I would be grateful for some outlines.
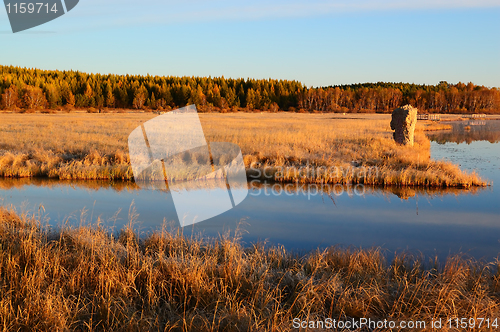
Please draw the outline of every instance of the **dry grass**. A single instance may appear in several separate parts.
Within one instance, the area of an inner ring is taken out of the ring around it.
[[[439,131],[452,130],[453,126],[448,123],[445,123],[428,120],[419,120],[417,124],[416,132],[417,131]]]
[[[316,320],[329,317],[336,319],[362,318],[398,320],[422,320],[430,324],[431,319],[463,317],[498,317],[500,282],[498,263],[486,264],[458,257],[448,259],[444,265],[434,261],[424,265],[421,260],[401,254],[388,264],[379,249],[364,250],[332,248],[299,256],[279,247],[267,247],[257,244],[247,248],[242,247],[237,237],[228,235],[212,240],[187,239],[180,235],[165,231],[140,241],[130,228],[113,237],[98,227],[65,228],[57,233],[44,231],[39,220],[1,208],[0,213],[0,326],[3,331],[45,331],[49,330],[108,331],[291,331],[293,319]],[[452,331],[444,326],[443,331]]]
[[[63,179],[103,179],[110,180],[114,179],[129,180],[133,177],[129,162],[127,140],[129,133],[146,119],[143,115],[116,114],[112,115],[96,114],[61,114],[51,115],[29,114],[18,115],[14,114],[3,114],[0,124],[0,175],[6,177],[33,177],[42,176]]]
[[[486,184],[477,175],[464,173],[456,166],[449,163],[430,160],[430,142],[423,133],[424,126],[417,128],[415,148],[399,146],[391,139],[390,116],[382,115],[290,114],[286,113],[270,114],[202,114],[201,118],[208,141],[236,142],[242,149],[247,167],[261,170],[266,168],[276,181],[319,183],[360,183],[378,185],[457,187],[469,187]],[[152,119],[153,114],[120,114],[2,114],[0,125],[0,177],[26,177],[43,176],[62,179],[112,179],[129,180],[133,178],[128,158],[127,138],[130,132],[143,122]],[[329,172],[297,175],[294,170],[325,167]],[[368,176],[364,170],[369,170]]]
[[[212,141],[228,141],[236,143],[242,148],[246,165],[256,169],[268,168],[267,175],[272,174],[275,180],[287,182],[324,183],[360,183],[372,185],[424,186],[429,187],[468,187],[486,184],[477,175],[464,172],[451,163],[430,160],[430,142],[423,132],[426,126],[433,128],[439,124],[419,124],[416,133],[416,143],[414,147],[399,146],[393,141],[389,115],[290,114],[281,113],[277,114],[207,114],[202,118],[205,132]]]

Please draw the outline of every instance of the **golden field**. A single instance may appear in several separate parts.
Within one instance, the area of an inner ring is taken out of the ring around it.
[[[392,133],[389,127],[390,115],[364,114],[351,114],[232,113],[228,114],[200,114],[201,120],[208,141],[236,142],[241,148],[248,171],[266,169],[266,174],[278,181],[310,183],[358,183],[387,186],[463,187],[482,186],[487,183],[474,174],[466,173],[450,163],[430,160],[430,143],[423,130],[446,129],[444,125],[427,122],[417,124],[416,143],[414,147],[398,146],[392,139]],[[0,177],[47,177],[59,179],[86,179],[131,180],[133,176],[129,162],[127,139],[132,130],[155,115],[148,113],[117,113],[95,114],[78,113],[42,114],[22,114],[2,113],[0,117]],[[309,172],[313,169],[322,169],[324,172]]]
[[[443,331],[459,331],[446,325],[447,320],[458,317],[494,319],[499,316],[500,284],[499,263],[486,264],[459,257],[450,257],[444,264],[434,260],[425,263],[420,259],[400,254],[388,263],[380,249],[367,250],[331,248],[301,256],[287,251],[282,247],[266,247],[258,243],[244,249],[238,239],[238,234],[227,234],[215,239],[188,238],[169,232],[168,228],[145,239],[139,239],[130,227],[113,236],[97,226],[64,227],[57,232],[47,231],[39,217],[20,215],[0,207],[0,329],[7,331],[291,331],[294,319],[314,321],[330,318],[338,320],[369,318],[373,320],[412,321],[420,320],[426,322],[428,331],[432,320],[443,319]],[[132,226],[135,218],[132,210],[129,217]],[[423,329],[404,329],[417,332]]]

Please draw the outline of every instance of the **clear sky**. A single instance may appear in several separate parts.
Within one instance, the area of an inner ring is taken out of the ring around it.
[[[189,76],[214,76],[288,79],[301,81],[308,86],[320,86],[379,81],[436,84],[443,80],[453,83],[471,81],[480,85],[500,87],[500,0],[337,0],[333,1],[323,0],[140,0],[82,0],[72,11],[56,20],[28,31],[12,34],[5,9],[0,7],[0,64],[46,69],[73,70],[102,73]]]

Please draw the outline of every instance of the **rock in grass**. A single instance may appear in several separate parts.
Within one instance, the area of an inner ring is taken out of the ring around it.
[[[401,107],[394,110],[392,114],[391,129],[395,131],[394,136],[395,141],[399,144],[413,146],[414,144],[414,134],[415,128],[417,121],[417,114],[418,110],[410,105],[406,105]]]

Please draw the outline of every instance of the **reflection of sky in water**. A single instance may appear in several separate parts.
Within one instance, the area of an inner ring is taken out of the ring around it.
[[[252,190],[246,200],[233,210],[184,230],[187,234],[192,230],[213,236],[235,228],[241,220],[245,219],[243,240],[248,243],[260,240],[283,244],[289,249],[306,250],[321,246],[336,245],[362,247],[381,246],[391,253],[397,250],[409,249],[431,255],[438,254],[442,259],[451,253],[464,252],[479,258],[484,257],[491,261],[500,251],[500,204],[498,191],[493,186],[473,194],[466,191],[459,195],[445,193],[437,196],[421,195],[403,201],[393,194],[377,190],[363,196],[343,194],[338,196],[333,195],[335,203],[326,195],[300,192],[290,195],[277,195],[271,190],[258,189]],[[134,202],[140,227],[145,232],[160,229],[164,219],[178,223],[170,193],[155,191],[124,190],[118,191],[108,188],[96,190],[67,185],[45,186],[29,185],[0,191],[3,204],[13,204],[18,208],[22,202],[27,202],[26,208],[37,212],[39,204],[43,204],[52,224],[61,224],[69,215],[71,223],[78,224],[80,212],[84,206],[88,209],[88,218],[95,220],[99,216],[120,228],[127,223],[129,206]],[[432,158],[446,159],[459,164],[465,169],[476,169],[480,175],[500,184],[500,144],[494,144],[484,141],[477,141],[470,144],[447,143],[443,144],[432,143]],[[120,209],[122,210],[116,223],[108,220]]]

